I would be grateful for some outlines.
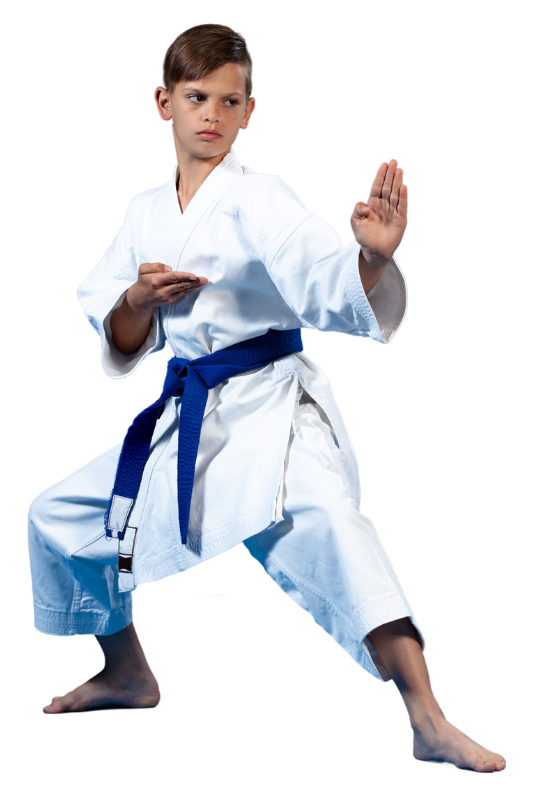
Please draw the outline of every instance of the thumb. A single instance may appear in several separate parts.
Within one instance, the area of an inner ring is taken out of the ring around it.
[[[350,220],[360,220],[368,216],[371,210],[370,206],[363,202],[358,202],[355,206]]]

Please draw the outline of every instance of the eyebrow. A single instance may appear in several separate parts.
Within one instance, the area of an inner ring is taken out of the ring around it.
[[[208,95],[206,91],[198,89],[194,87],[187,87],[182,90],[186,91],[190,91],[198,95],[202,95],[206,97]],[[222,97],[239,95],[243,97],[244,94],[238,91],[234,91],[234,92],[223,94]]]

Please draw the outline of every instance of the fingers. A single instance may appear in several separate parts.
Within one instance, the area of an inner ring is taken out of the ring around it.
[[[408,224],[408,187],[406,183],[399,187],[399,206],[397,211],[400,217],[401,215]]]
[[[389,192],[389,187],[387,187],[388,194],[387,196],[391,204],[391,206],[396,212],[399,201],[400,190],[404,180],[404,171],[402,167],[396,167],[393,176],[393,177]],[[385,196],[384,192],[383,196]]]
[[[190,281],[177,281],[160,288],[160,292],[163,297],[177,293],[182,294],[201,287],[208,284],[208,280],[201,278],[200,280]]]
[[[164,286],[176,284],[181,285],[185,284],[191,286],[199,282],[207,283],[208,279],[204,277],[198,277],[191,273],[179,271],[173,271],[171,272],[166,272],[157,276],[157,280],[158,286]]]
[[[373,206],[375,200],[386,200],[390,203],[392,208],[397,209],[400,194],[404,179],[404,172],[403,168],[398,166],[398,159],[389,159],[389,162],[384,161],[380,164],[372,183],[367,202],[370,207]]]
[[[208,280],[203,277],[198,277],[193,273],[182,271],[173,271],[171,266],[158,263],[144,263],[139,266],[139,276],[152,276],[156,273],[158,285],[190,281],[196,281],[201,279],[207,282]]]
[[[143,275],[148,274],[158,273],[168,271],[172,271],[172,267],[158,262],[154,263],[144,263],[139,266],[139,274]]]
[[[380,166],[375,177],[371,190],[370,195],[370,199],[376,199],[380,198],[382,193],[382,189],[388,167],[387,163],[383,162]]]
[[[162,284],[183,282],[186,281],[196,281],[200,280],[206,283],[209,281],[204,277],[199,277],[190,272],[180,271],[173,271],[172,267],[168,265],[157,262],[155,263],[144,263],[139,266],[139,275],[166,274],[162,277],[158,277],[158,283]]]

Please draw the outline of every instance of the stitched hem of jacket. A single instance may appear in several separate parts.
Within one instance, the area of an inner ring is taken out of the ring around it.
[[[130,595],[124,597],[122,605],[118,608],[109,612],[105,611],[85,610],[76,612],[58,611],[44,608],[35,604],[34,624],[36,629],[42,633],[60,636],[68,636],[77,634],[110,635],[127,627],[132,622],[132,600]]]

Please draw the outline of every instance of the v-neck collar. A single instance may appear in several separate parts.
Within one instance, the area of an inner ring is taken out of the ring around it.
[[[232,181],[243,174],[243,169],[239,162],[233,148],[232,147],[222,160],[209,174],[203,182],[186,207],[184,211],[181,211],[177,190],[178,164],[176,163],[174,167],[171,183],[178,216],[183,217],[195,202],[204,201],[204,195],[219,190],[222,183],[226,186]],[[202,200],[198,199],[202,191],[203,195]]]

